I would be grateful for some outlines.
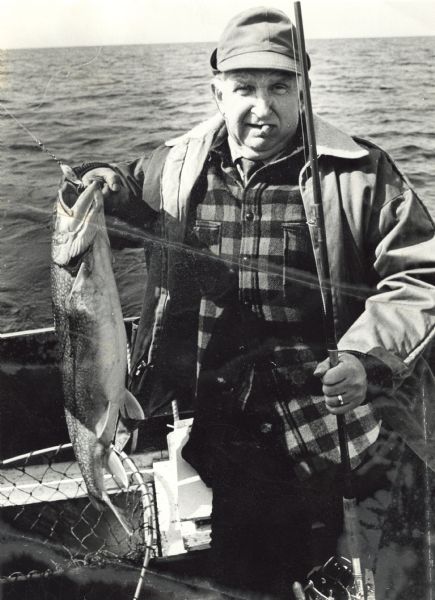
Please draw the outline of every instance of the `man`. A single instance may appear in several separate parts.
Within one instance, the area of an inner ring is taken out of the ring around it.
[[[146,248],[148,277],[142,314],[133,354],[132,389],[144,403],[148,415],[163,413],[175,398],[183,411],[195,405],[195,421],[183,453],[213,490],[211,575],[229,587],[287,599],[293,581],[304,579],[309,568],[334,554],[341,528],[339,461],[336,414],[346,414],[351,465],[364,474],[381,427],[373,405],[375,398],[390,396],[411,374],[434,331],[435,301],[433,223],[399,170],[382,150],[363,140],[355,140],[318,118],[315,123],[340,359],[338,366],[331,368],[324,349],[322,303],[317,274],[318,244],[314,225],[311,172],[307,164],[306,137],[295,30],[285,13],[271,8],[255,8],[235,16],[226,27],[210,60],[214,75],[212,90],[220,115],[155,151],[148,163],[143,158],[128,166],[95,164],[75,170],[87,185],[97,177],[103,178],[107,212],[148,233]]]

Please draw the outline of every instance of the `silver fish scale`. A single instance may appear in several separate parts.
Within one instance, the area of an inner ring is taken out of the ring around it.
[[[59,348],[62,359],[62,372],[65,414],[69,433],[78,462],[88,489],[89,494],[99,497],[99,492],[94,480],[93,470],[91,465],[89,449],[91,442],[89,438],[90,432],[85,425],[90,406],[87,406],[87,399],[86,388],[82,378],[77,377],[76,369],[77,359],[80,354],[86,355],[90,321],[85,319],[79,313],[66,310],[70,304],[69,299],[76,278],[66,269],[52,263],[51,271],[52,281],[52,294],[56,331],[59,342]]]
[[[98,505],[107,504],[119,517],[104,488],[104,471],[109,455],[113,455],[111,444],[115,435],[119,413],[127,400],[134,405],[135,400],[131,398],[125,387],[127,365],[126,352],[126,335],[119,298],[113,273],[110,247],[105,227],[101,193],[89,188],[78,197],[75,204],[66,208],[59,198],[52,243],[53,257],[51,270],[52,280],[52,294],[56,331],[58,336],[61,359],[66,420],[71,441],[90,497]]]

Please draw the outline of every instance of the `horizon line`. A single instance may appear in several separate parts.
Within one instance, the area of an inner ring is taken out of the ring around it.
[[[19,50],[29,50],[71,48],[85,48],[108,47],[137,46],[156,45],[175,45],[198,44],[216,44],[216,41],[179,41],[175,42],[167,41],[155,42],[107,43],[99,44],[95,43],[89,44],[82,44],[73,46],[69,45],[41,46],[26,46],[0,47],[0,51]],[[307,42],[312,41],[320,41],[369,39],[385,39],[428,38],[435,37],[435,34],[427,34],[423,35],[419,34],[399,35],[387,35],[380,36],[367,36],[362,35],[356,36],[322,37],[307,38]]]

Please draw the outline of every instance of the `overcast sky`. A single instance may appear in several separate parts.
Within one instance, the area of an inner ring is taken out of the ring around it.
[[[293,16],[293,1],[284,0],[146,0],[0,0],[0,47],[5,48],[157,43],[162,42],[215,41],[228,19],[236,13],[251,6],[266,5],[280,8]],[[306,38],[366,37],[435,35],[435,0],[301,0]]]

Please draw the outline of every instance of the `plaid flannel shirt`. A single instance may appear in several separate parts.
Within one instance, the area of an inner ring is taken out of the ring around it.
[[[311,469],[321,469],[340,460],[336,417],[327,412],[319,381],[312,375],[317,361],[324,358],[321,297],[306,219],[298,185],[298,177],[304,158],[300,148],[260,168],[244,183],[231,157],[226,140],[211,151],[201,186],[193,195],[193,209],[190,216],[190,242],[201,250],[194,266],[202,293],[199,318],[198,359],[199,382],[208,373],[218,375],[231,364],[240,365],[238,395],[242,406],[249,398],[258,368],[266,358],[277,386],[270,400],[284,432],[285,444],[291,459],[304,470],[308,461]],[[347,416],[350,455],[353,466],[359,464],[361,455],[377,438],[380,428],[367,406],[362,406]],[[242,362],[247,349],[256,360]]]

